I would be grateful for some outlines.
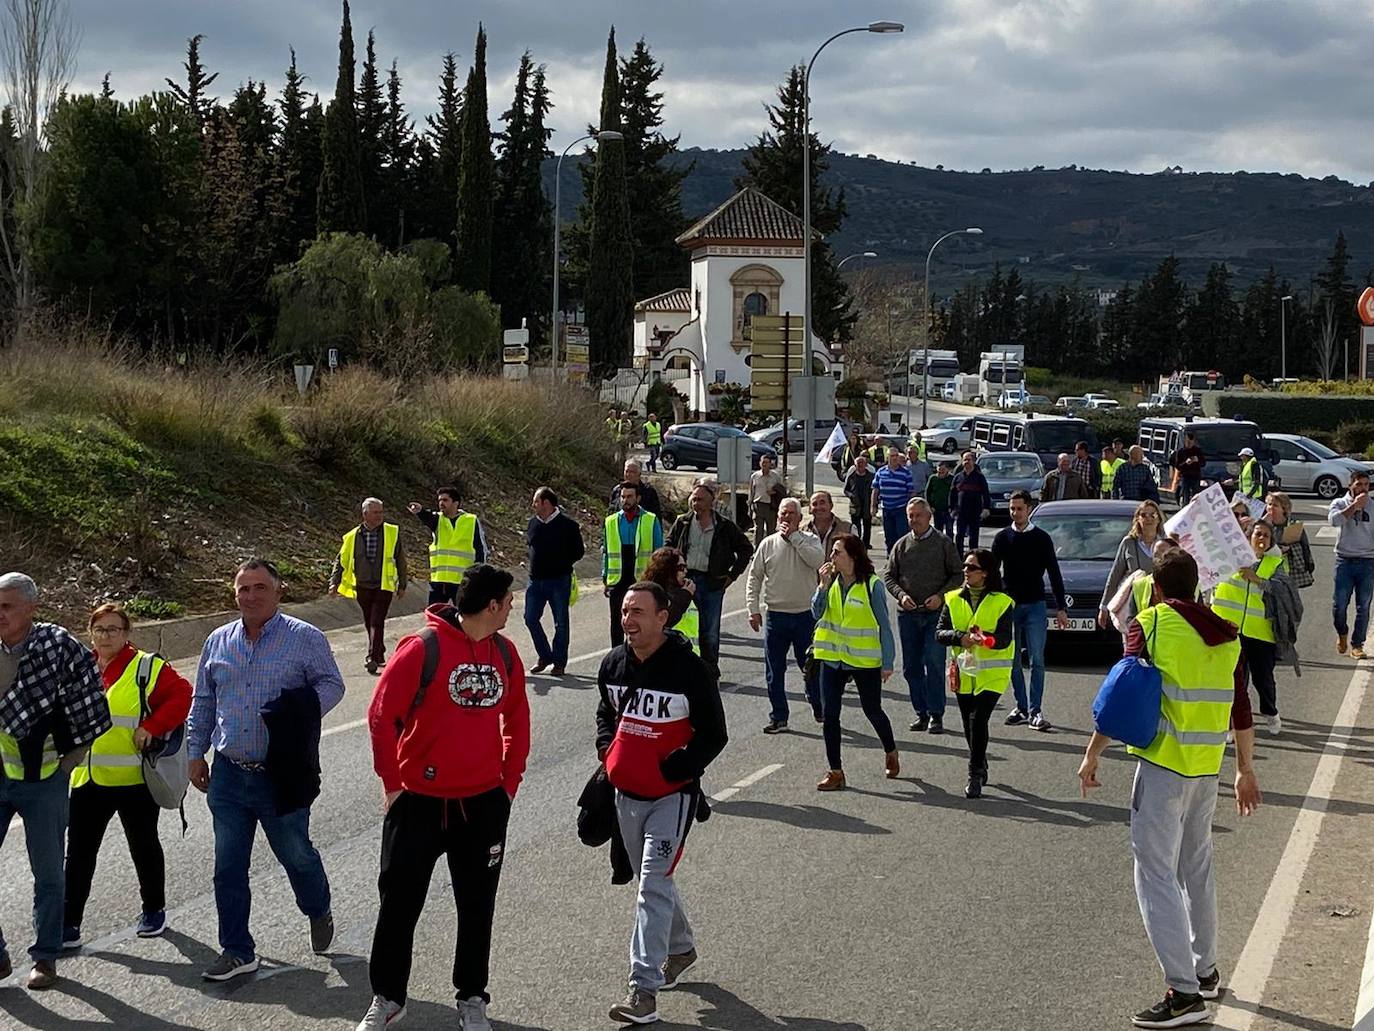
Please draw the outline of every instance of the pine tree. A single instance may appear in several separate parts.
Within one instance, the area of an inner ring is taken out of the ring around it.
[[[1285,319],[1281,298],[1290,292],[1287,283],[1280,284],[1276,271],[1271,264],[1264,276],[1247,289],[1240,310],[1237,339],[1244,342],[1243,352],[1227,358],[1224,364],[1218,367],[1234,378],[1238,372],[1247,372],[1263,381],[1279,376],[1281,353],[1285,336],[1289,345],[1294,341],[1293,325]],[[1238,367],[1238,359],[1244,359],[1245,369]]]
[[[629,363],[632,342],[634,294],[634,256],[627,183],[625,145],[623,141],[603,141],[597,148],[592,196],[585,303],[590,349],[590,361],[594,371],[603,377]],[[620,87],[614,31],[612,27],[608,40],[601,106],[600,129],[620,131],[621,127]]]
[[[1179,261],[1173,254],[1163,259],[1155,271],[1143,279],[1135,295],[1134,304],[1135,325],[1133,335],[1133,346],[1124,357],[1124,372],[1133,377],[1148,377],[1156,374],[1159,369],[1183,368],[1186,357],[1183,345],[1182,322],[1188,287],[1179,277]]]
[[[343,17],[339,47],[339,66],[335,94],[325,113],[322,147],[323,164],[317,201],[317,227],[319,232],[361,232],[366,227],[366,210],[362,179],[360,143],[355,96],[355,57],[348,0],[343,0]]]
[[[1236,358],[1237,328],[1240,321],[1240,310],[1232,294],[1230,271],[1224,262],[1214,264],[1210,267],[1203,287],[1192,297],[1185,310],[1184,319],[1185,354],[1191,367],[1205,370],[1216,369],[1233,370]]]
[[[197,34],[187,41],[187,59],[183,66],[186,73],[186,82],[184,86],[169,78],[165,80],[173,96],[189,110],[200,125],[204,126],[211,110],[215,107],[217,99],[206,95],[208,89],[218,77],[218,72],[207,75],[200,59],[199,50],[204,34]]]
[[[363,193],[369,216],[368,233],[384,242],[389,231],[394,232],[394,227],[383,210],[382,193],[386,107],[375,51],[375,33],[371,29],[368,34],[362,71],[359,81],[357,108]]]
[[[743,158],[744,174],[736,179],[736,187],[753,186],[799,217],[803,214],[801,184],[803,164],[803,67],[792,67],[785,83],[778,90],[778,104],[766,106],[771,129],[765,130]],[[856,317],[850,309],[851,298],[848,286],[836,269],[826,237],[838,230],[845,216],[844,192],[822,187],[820,181],[829,164],[830,145],[822,145],[813,132],[807,142],[811,150],[811,227],[816,236],[811,243],[813,332],[826,342],[849,342]]]
[[[462,145],[458,182],[456,284],[472,293],[489,291],[491,279],[494,162],[487,99],[485,30],[479,25],[473,65],[470,70],[464,94],[462,125]]]
[[[500,259],[493,263],[491,296],[501,307],[503,326],[516,329],[526,317],[533,346],[542,345],[547,321],[547,291],[552,250],[551,210],[542,187],[542,163],[549,154],[547,143],[551,133],[544,124],[551,105],[542,66],[535,67],[528,50],[520,60],[512,105],[502,116],[505,127],[496,164],[496,202],[494,218],[494,237]]]
[[[664,94],[655,88],[664,68],[654,60],[645,40],[640,38],[629,58],[620,62],[621,130],[625,136],[626,175],[635,258],[635,298],[646,298],[686,284],[689,278],[690,264],[688,255],[675,240],[689,224],[681,206],[682,183],[693,168],[693,163],[674,163],[679,137],[666,138],[661,132]]]
[[[1331,255],[1327,259],[1325,266],[1316,277],[1318,292],[1315,306],[1320,318],[1327,303],[1331,303],[1336,333],[1336,346],[1339,351],[1347,339],[1358,343],[1359,337],[1359,321],[1355,309],[1357,294],[1349,274],[1350,259],[1346,240],[1342,231],[1338,231]],[[1290,360],[1290,369],[1294,366]]]
[[[1135,288],[1128,283],[1121,286],[1106,306],[1101,319],[1099,339],[1099,352],[1104,366],[1125,373],[1126,363],[1135,346]],[[1158,366],[1155,373],[1161,371],[1166,367]]]
[[[113,99],[114,91],[111,84],[111,74],[108,70],[103,77],[101,83],[100,99],[107,100]]]
[[[317,224],[317,194],[321,172],[322,155],[321,130],[322,113],[316,97],[311,108],[307,108],[308,95],[304,88],[304,76],[298,71],[295,50],[291,48],[291,61],[278,102],[280,133],[276,154],[278,179],[281,185],[285,210],[278,248],[278,262],[294,262],[300,255],[303,243],[315,238]]]
[[[401,97],[401,83],[397,63],[394,59],[388,77],[386,110],[382,133],[383,151],[381,205],[383,220],[378,237],[383,243],[399,248],[407,241],[407,214],[412,205],[413,168],[416,146],[412,122],[408,119]]]
[[[426,116],[426,130],[417,145],[416,176],[420,198],[414,228],[409,235],[442,239],[451,246],[454,241],[458,195],[458,184],[462,142],[462,91],[459,85],[456,57],[451,52],[444,54],[436,114]]]

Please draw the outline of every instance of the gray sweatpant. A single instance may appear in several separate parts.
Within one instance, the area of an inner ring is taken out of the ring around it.
[[[1216,967],[1217,905],[1212,863],[1213,853],[1212,823],[1217,800],[1218,777],[1187,778],[1143,760],[1138,765],[1133,787],[1131,825],[1135,888],[1145,928],[1168,985],[1180,993],[1198,994],[1198,978],[1211,973]]]
[[[630,983],[645,991],[656,993],[663,983],[662,967],[669,955],[685,953],[694,948],[692,930],[684,910],[672,876],[680,856],[684,837],[695,814],[695,794],[680,792],[652,801],[640,801],[616,792],[616,804],[620,834],[633,864],[638,856],[639,892],[637,902],[635,927],[630,942]]]

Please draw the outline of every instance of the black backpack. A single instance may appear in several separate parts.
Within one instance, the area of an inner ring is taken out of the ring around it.
[[[437,671],[440,648],[437,634],[433,627],[426,627],[417,634],[423,643],[425,653],[418,687],[407,713],[405,723],[409,723],[424,701],[428,686]],[[503,674],[508,680],[514,660],[514,652],[510,643],[498,633],[493,635],[504,666]],[[403,729],[404,723],[397,726],[398,733]]]

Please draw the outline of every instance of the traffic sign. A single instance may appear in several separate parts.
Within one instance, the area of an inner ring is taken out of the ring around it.
[[[523,364],[528,363],[529,357],[529,350],[528,346],[522,345],[508,345],[503,348],[503,361],[507,364]]]
[[[717,468],[718,482],[725,484],[747,483],[750,479],[752,456],[752,440],[748,437],[731,437],[717,438]]]
[[[508,329],[503,332],[503,345],[507,347],[512,347],[522,345],[528,345],[530,337],[529,328],[521,328],[517,329]]]
[[[570,344],[565,345],[565,357],[568,365],[584,364],[589,361],[589,345],[585,344]]]

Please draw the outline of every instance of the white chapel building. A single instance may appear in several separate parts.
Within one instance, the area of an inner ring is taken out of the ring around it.
[[[751,316],[791,313],[800,319],[804,313],[803,221],[753,187],[743,189],[685,231],[676,241],[691,253],[691,284],[638,302],[635,307],[634,358],[635,366],[660,372],[688,397],[688,409],[707,413],[716,406],[707,386],[713,383],[750,384],[750,345],[743,332]],[[828,373],[841,371],[823,340],[810,334],[813,367]]]

